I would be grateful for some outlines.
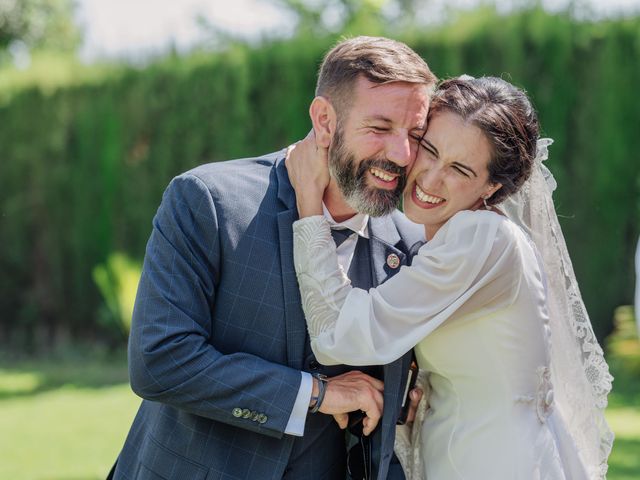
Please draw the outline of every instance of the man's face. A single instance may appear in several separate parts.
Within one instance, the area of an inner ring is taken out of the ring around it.
[[[374,216],[380,216],[392,212],[397,206],[406,183],[407,172],[416,158],[418,143],[426,126],[426,120],[429,103],[428,92],[426,86],[401,82],[375,84],[361,77],[356,81],[351,107],[345,110],[337,125],[329,151],[329,169],[347,204],[356,211]]]

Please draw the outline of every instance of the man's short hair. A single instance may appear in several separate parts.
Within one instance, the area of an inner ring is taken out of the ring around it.
[[[352,94],[357,77],[362,76],[371,82],[381,84],[395,82],[405,82],[426,85],[431,92],[435,87],[437,79],[423,59],[407,45],[398,41],[382,37],[359,36],[354,38],[341,41],[327,53],[320,68],[316,89],[316,96],[323,96],[329,100],[338,113],[343,112],[350,107],[353,98]]]

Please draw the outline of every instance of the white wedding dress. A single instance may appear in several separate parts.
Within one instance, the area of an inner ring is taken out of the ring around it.
[[[590,478],[571,435],[565,427],[563,405],[556,405],[550,373],[550,340],[544,276],[534,244],[520,228],[499,213],[478,210],[457,212],[417,254],[410,267],[404,267],[385,283],[370,291],[354,288],[339,267],[328,223],[322,216],[309,217],[294,223],[294,258],[313,351],[321,364],[383,365],[397,359],[414,347],[420,369],[427,372],[429,386],[428,409],[419,416],[412,435],[401,434],[395,447],[409,480],[581,480]]]

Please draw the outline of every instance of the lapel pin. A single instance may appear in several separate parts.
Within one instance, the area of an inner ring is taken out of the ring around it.
[[[398,268],[400,265],[400,260],[398,256],[394,253],[390,254],[389,254],[386,260],[387,265],[391,268],[394,269]]]

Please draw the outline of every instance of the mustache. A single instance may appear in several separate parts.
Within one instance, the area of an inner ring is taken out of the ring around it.
[[[386,171],[390,173],[399,175],[402,177],[406,177],[407,171],[406,167],[401,167],[390,161],[384,158],[371,158],[364,160],[360,164],[358,169],[362,172],[367,170],[370,168],[377,168]]]

